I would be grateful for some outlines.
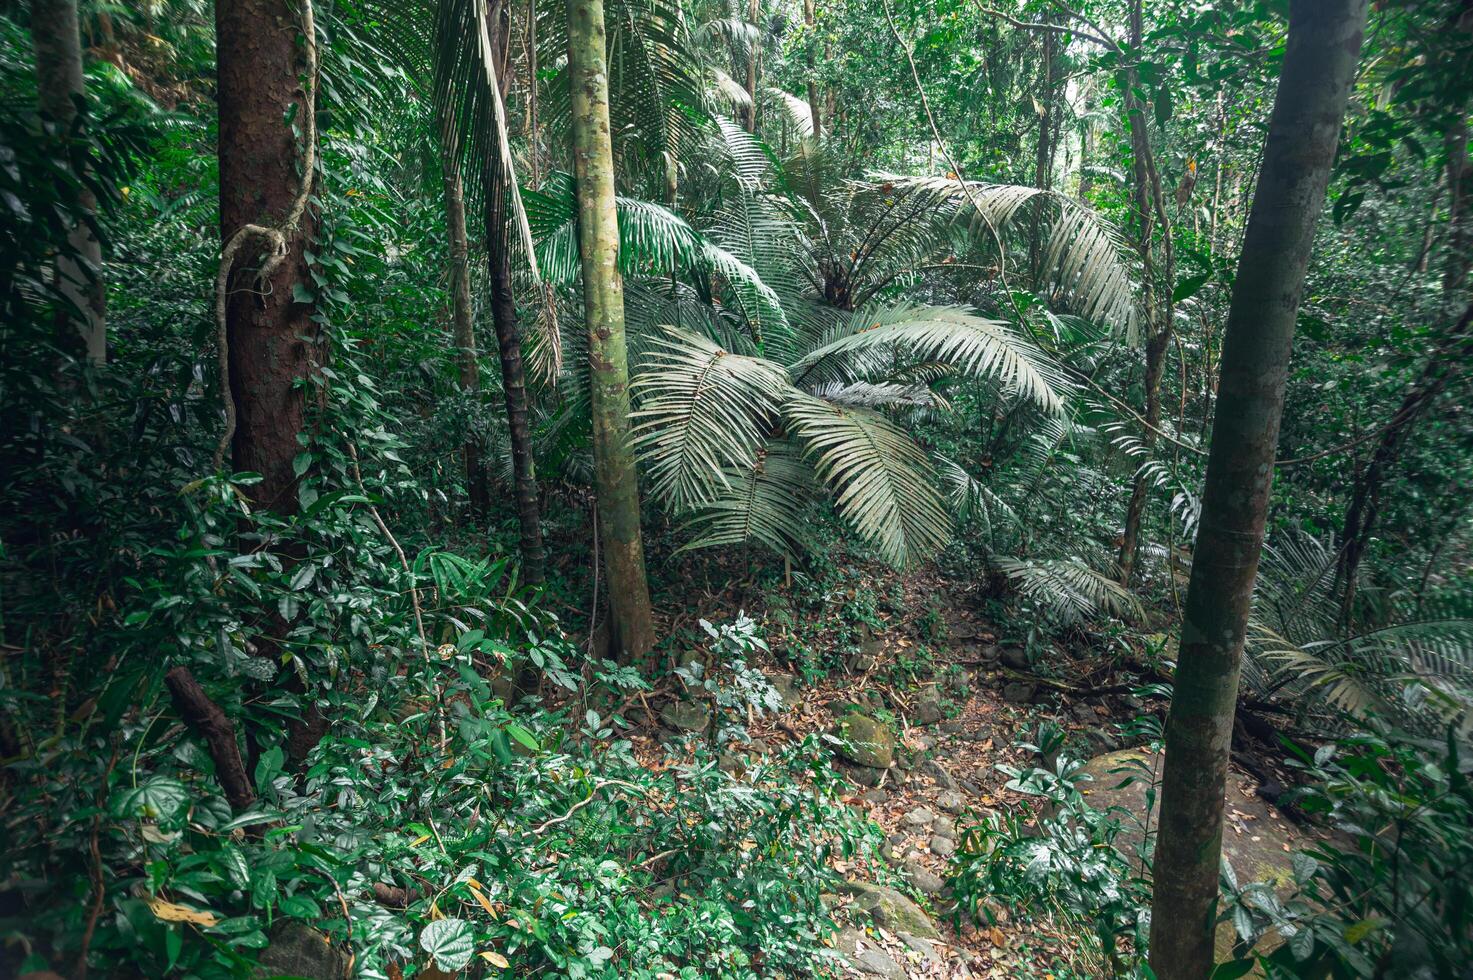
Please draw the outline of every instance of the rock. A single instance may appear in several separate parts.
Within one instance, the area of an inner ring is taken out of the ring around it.
[[[271,931],[269,942],[258,958],[258,977],[270,977],[285,975],[312,980],[348,980],[352,966],[352,955],[333,945],[327,936],[297,919],[280,919]]]
[[[871,805],[879,805],[888,801],[888,794],[882,789],[870,789],[861,795],[861,799],[865,802]]]
[[[801,694],[797,683],[797,679],[794,675],[777,671],[767,671],[766,676],[768,681],[781,697],[783,710],[790,710],[798,705],[801,700]]]
[[[1222,846],[1222,859],[1230,863],[1240,884],[1258,881],[1272,882],[1281,892],[1293,884],[1291,852],[1302,849],[1304,842],[1287,820],[1267,801],[1255,795],[1242,792],[1241,786],[1252,781],[1230,770],[1226,794]],[[1129,860],[1135,861],[1142,841],[1141,823],[1146,820],[1155,829],[1160,801],[1158,792],[1149,818],[1144,814],[1146,794],[1154,770],[1158,779],[1165,756],[1151,755],[1141,748],[1129,748],[1098,755],[1085,764],[1083,772],[1093,778],[1079,786],[1087,802],[1098,811],[1121,807],[1134,817],[1121,819],[1122,831],[1115,839],[1115,847]],[[1219,960],[1231,959],[1234,931],[1230,922],[1224,922],[1217,929],[1216,940]],[[1259,945],[1257,952],[1267,953],[1283,941],[1274,934],[1272,943]],[[1118,785],[1131,776],[1135,778],[1127,786]],[[1149,768],[1142,772],[1141,762]]]
[[[920,806],[909,811],[902,816],[901,821],[902,825],[913,830],[921,830],[928,829],[935,820],[935,813],[926,807]]]
[[[956,845],[954,840],[950,837],[937,834],[931,838],[929,845],[931,852],[936,855],[943,858],[948,858],[954,854],[956,850]]]
[[[858,765],[854,765],[841,762],[839,769],[849,780],[859,786],[870,787],[877,787],[886,774],[887,770]]]
[[[979,795],[981,791],[980,787],[974,782],[965,778],[957,780],[958,785],[962,791],[974,796]]]
[[[1103,728],[1089,730],[1087,737],[1089,741],[1100,753],[1113,752],[1121,747],[1120,739],[1112,732]]]
[[[883,639],[874,635],[867,626],[858,643],[857,650],[849,659],[847,666],[852,673],[862,673],[871,669],[878,663],[885,646]]]
[[[958,784],[943,764],[931,758],[923,767],[922,771],[933,778],[943,790],[954,791]]]
[[[932,831],[935,836],[943,837],[955,840],[955,830],[953,825],[950,821],[944,820],[938,820],[934,826]]]
[[[906,980],[907,974],[904,969],[885,953],[873,948],[867,948],[857,952],[850,957],[851,964],[863,974],[885,978],[885,980]]]
[[[841,756],[860,766],[881,770],[888,769],[894,760],[895,737],[889,726],[857,711],[851,711],[840,719],[837,732],[845,744],[838,750]]]
[[[660,713],[660,721],[673,730],[686,732],[704,732],[710,720],[709,710],[704,704],[685,700],[676,700],[668,703]]]
[[[917,703],[911,722],[918,725],[931,725],[940,722],[945,715],[939,700],[925,700]]]
[[[1000,649],[999,659],[1003,666],[1018,671],[1031,671],[1031,665],[1028,659],[1026,652],[1023,648],[1014,646],[1007,646]]]
[[[934,944],[929,940],[909,934],[901,934],[900,938],[905,945],[913,951],[921,956],[923,960],[934,960],[938,958]]]
[[[940,893],[945,885],[942,878],[917,861],[907,861],[903,868],[905,876],[911,885],[924,895],[935,895]]]
[[[942,732],[953,734],[962,733],[965,729],[965,724],[961,718],[956,718],[943,721],[940,726]]]
[[[866,882],[850,881],[841,886],[845,893],[853,896],[858,907],[868,912],[877,924],[895,933],[908,933],[927,939],[940,939],[939,931],[922,910],[913,902],[895,889]]]
[[[953,789],[940,794],[937,798],[936,802],[939,808],[950,814],[960,814],[965,808],[966,802],[962,794]]]
[[[1036,692],[1036,685],[1027,682],[1011,681],[1004,685],[1002,692],[1003,699],[1011,703],[1022,704],[1031,703]]]

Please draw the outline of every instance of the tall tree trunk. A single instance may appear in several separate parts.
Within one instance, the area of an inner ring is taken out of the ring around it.
[[[1154,446],[1161,418],[1160,385],[1173,325],[1174,247],[1172,229],[1167,215],[1164,196],[1151,142],[1145,108],[1138,95],[1139,75],[1133,64],[1122,72],[1126,118],[1132,149],[1132,185],[1138,228],[1137,248],[1142,261],[1144,280],[1144,316],[1146,332],[1145,403],[1143,441],[1148,448]],[[1149,485],[1144,471],[1137,470],[1129,500],[1118,561],[1122,586],[1130,584],[1135,568]],[[1143,34],[1142,0],[1135,0],[1131,7],[1129,33],[1131,51],[1139,51]],[[1162,264],[1158,270],[1153,236],[1155,223],[1160,225]]]
[[[460,389],[473,399],[480,392],[479,357],[474,325],[469,264],[469,243],[457,142],[450,124],[442,120],[440,127],[442,180],[445,201],[454,338]],[[466,474],[468,497],[472,512],[478,518],[484,518],[489,508],[489,482],[484,458],[479,444],[473,436],[468,437],[462,451]]]
[[[526,31],[527,36],[528,82],[526,129],[528,144],[529,172],[529,185],[534,191],[540,187],[540,135],[538,117],[538,68],[536,0],[528,0],[527,23]]]
[[[76,0],[32,0],[31,25],[37,77],[39,107],[64,135],[73,127],[78,111],[77,100],[85,96],[82,53]],[[82,216],[74,216],[68,236],[68,254],[56,257],[57,289],[74,310],[67,312],[64,323],[79,336],[87,360],[98,367],[106,361],[105,294],[100,243]],[[96,211],[96,199],[85,187],[78,192],[78,202],[88,212]]]
[[[609,116],[603,0],[567,0],[569,63],[572,100],[572,141],[578,194],[580,255],[589,350],[590,392],[599,526],[610,597],[612,650],[624,660],[642,657],[653,644],[654,634],[640,525],[638,482],[629,428],[630,402],[622,282],[618,264],[619,239]]]
[[[510,438],[516,506],[520,527],[521,579],[526,585],[541,585],[545,576],[545,552],[540,526],[540,507],[528,412],[528,397],[511,270],[509,195],[511,176],[504,171],[498,130],[493,117],[486,130],[497,145],[484,154],[485,194],[484,216],[492,317],[497,339]],[[497,61],[497,77],[504,97],[508,83],[509,5],[497,1],[488,8],[488,32]]]
[[[750,99],[746,114],[746,127],[749,133],[756,133],[758,98],[757,84],[758,58],[760,47],[760,28],[758,23],[760,14],[760,0],[749,0],[749,22],[753,29],[748,51],[747,70],[747,82],[746,87]]]
[[[260,473],[263,479],[246,490],[256,507],[287,516],[298,512],[297,476],[294,463],[305,422],[304,382],[315,370],[312,306],[295,300],[297,286],[310,282],[305,247],[316,227],[311,207],[304,207],[291,227],[303,180],[312,180],[310,164],[299,174],[305,157],[287,119],[304,119],[301,17],[289,0],[238,0],[216,4],[217,89],[220,216],[222,237],[228,244],[245,224],[282,228],[286,252],[268,275],[263,276],[266,248],[260,235],[248,239],[232,264],[225,313],[229,364],[228,392],[237,418],[232,439],[232,469]],[[300,764],[328,727],[326,721],[293,673],[286,685],[302,695],[303,715],[289,724],[287,751],[292,764]],[[268,631],[265,655],[269,655],[271,638],[283,636],[289,624],[277,620]]]
[[[1056,100],[1055,79],[1060,46],[1057,33],[1045,30],[1041,38],[1043,50],[1043,72],[1037,102],[1039,132],[1036,148],[1035,171],[1035,188],[1048,191],[1051,187],[1055,145],[1053,126],[1054,105]],[[1042,235],[1045,206],[1045,196],[1035,197],[1030,236],[1030,272],[1036,289],[1042,288],[1044,273],[1042,266]]]
[[[1473,338],[1468,309],[1459,316],[1459,307],[1465,300],[1465,287],[1473,260],[1473,210],[1468,199],[1473,173],[1468,152],[1468,135],[1465,116],[1461,111],[1444,139],[1447,155],[1445,182],[1449,193],[1448,244],[1442,280],[1443,314],[1452,324],[1445,337],[1435,346],[1378,441],[1368,466],[1358,475],[1346,514],[1336,578],[1340,591],[1340,620],[1347,626],[1353,617],[1359,565],[1374,536],[1384,482],[1394,469],[1411,431],[1451,380],[1451,374],[1465,364]]]
[[[1155,856],[1150,965],[1160,980],[1203,980],[1212,970],[1226,772],[1242,652],[1264,532],[1294,327],[1314,238],[1364,31],[1367,0],[1292,0],[1287,45],[1256,194],[1239,263],[1225,335],[1220,392],[1182,630],[1175,690],[1168,720],[1159,835]]]
[[[286,515],[298,509],[293,460],[300,450],[297,437],[304,427],[304,393],[300,383],[313,372],[311,305],[295,301],[294,287],[310,281],[303,248],[316,226],[310,207],[288,239],[288,253],[266,282],[258,282],[259,241],[254,240],[235,262],[226,308],[230,374],[229,387],[238,417],[232,444],[234,469],[261,473],[262,481],[247,490],[255,505]],[[286,120],[302,100],[298,12],[288,0],[237,0],[216,5],[218,79],[220,220],[222,236],[227,242],[245,223],[276,226],[291,209],[299,190],[299,144]]]
[[[804,21],[808,31],[805,46],[805,58],[807,73],[807,92],[810,109],[813,137],[816,141],[822,138],[822,116],[819,90],[815,73],[815,59],[814,55],[816,24],[816,0],[804,0]]]

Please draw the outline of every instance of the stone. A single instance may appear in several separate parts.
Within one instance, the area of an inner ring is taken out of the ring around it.
[[[906,971],[888,955],[876,949],[868,948],[856,952],[850,958],[851,964],[863,974],[885,978],[885,980],[906,980]]]
[[[961,718],[956,718],[943,721],[940,726],[942,732],[953,734],[962,733],[965,729],[965,724]]]
[[[1031,668],[1026,652],[1023,648],[1015,646],[1008,646],[1000,648],[999,659],[1003,666],[1013,670],[1028,672]]]
[[[912,860],[905,863],[903,868],[906,879],[918,891],[926,895],[936,895],[940,893],[945,885],[941,877],[917,861]]]
[[[917,703],[911,719],[912,723],[918,725],[931,725],[940,722],[945,715],[939,700],[924,700]]]
[[[934,826],[932,831],[934,835],[955,840],[955,830],[953,825],[950,821],[944,820],[938,820]]]
[[[690,732],[703,732],[709,724],[710,718],[709,711],[706,705],[696,702],[684,700],[676,700],[668,703],[662,710],[659,717],[666,726],[677,731]]]
[[[934,960],[938,958],[934,944],[929,940],[909,934],[901,934],[900,939],[909,949],[918,954],[923,960]]]
[[[888,801],[888,794],[882,789],[870,789],[861,795],[861,799],[865,802],[871,805],[879,805]]]
[[[866,627],[858,643],[856,652],[850,657],[847,666],[851,673],[862,673],[871,669],[878,663],[885,646],[883,639],[875,635]]]
[[[965,808],[966,802],[962,794],[953,789],[940,793],[936,800],[937,806],[944,811],[952,815],[960,814]]]
[[[352,970],[352,955],[335,946],[326,935],[296,919],[280,919],[272,929],[268,943],[258,958],[258,977],[271,977],[284,975],[311,980],[348,980]]]
[[[860,766],[881,770],[889,768],[894,761],[895,747],[895,736],[889,726],[858,711],[852,711],[840,718],[837,733],[844,743],[838,750],[841,756]]]
[[[956,850],[956,846],[955,842],[951,837],[939,835],[932,836],[929,845],[930,849],[933,854],[943,858],[948,858],[954,854]]]
[[[876,788],[884,778],[888,770],[844,763],[840,763],[839,769],[849,780],[859,786]]]
[[[782,700],[783,710],[791,710],[801,702],[801,693],[794,675],[778,671],[768,671],[765,675],[769,683],[778,693]]]
[[[965,778],[957,780],[958,785],[962,791],[975,796],[981,793],[980,787],[974,782]]]
[[[1031,703],[1037,690],[1036,685],[1031,683],[1018,681],[1010,681],[1004,685],[1002,692],[1003,699],[1008,702],[1018,704],[1024,704]]]
[[[867,912],[878,925],[897,933],[908,933],[927,939],[940,939],[940,933],[930,919],[915,903],[895,889],[867,882],[849,881],[841,886],[842,890],[853,897],[857,906]]]
[[[922,806],[913,809],[904,814],[901,819],[902,825],[913,830],[923,830],[929,828],[935,820],[935,813],[926,807]]]
[[[943,790],[954,791],[957,786],[956,781],[943,764],[933,759],[927,761],[922,771],[930,776]]]
[[[1302,849],[1308,843],[1272,804],[1256,795],[1243,793],[1240,787],[1252,781],[1230,770],[1225,801],[1222,858],[1231,865],[1240,884],[1259,881],[1272,883],[1281,893],[1293,885],[1291,853]],[[1145,815],[1145,799],[1153,771],[1158,780],[1165,756],[1149,754],[1144,748],[1135,747],[1106,753],[1089,760],[1082,771],[1093,779],[1079,785],[1088,804],[1102,812],[1118,806],[1133,816],[1121,818],[1122,831],[1115,839],[1115,847],[1129,860],[1136,860],[1143,838],[1141,826],[1145,820],[1155,830],[1160,801],[1158,789],[1150,816]],[[1230,922],[1220,923],[1215,937],[1219,961],[1231,959],[1234,930]],[[1266,954],[1283,941],[1274,933],[1256,951]],[[1133,776],[1128,786],[1118,785]]]

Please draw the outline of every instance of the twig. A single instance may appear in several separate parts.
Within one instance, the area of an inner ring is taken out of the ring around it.
[[[586,798],[576,803],[562,816],[550,819],[532,830],[533,836],[540,836],[547,830],[570,819],[576,812],[592,803],[598,791],[609,786],[620,786],[641,794],[645,792],[642,787],[625,781],[613,779],[597,780]]]
[[[301,184],[297,197],[279,226],[246,223],[237,229],[223,247],[216,282],[215,307],[218,363],[222,389],[225,426],[212,459],[212,471],[219,471],[237,425],[237,414],[230,386],[229,348],[226,311],[229,280],[239,253],[252,238],[264,239],[271,246],[270,255],[255,275],[258,283],[266,281],[288,256],[290,236],[295,236],[309,201],[317,153],[315,103],[318,75],[318,61],[312,0],[301,0],[307,84],[302,105],[304,143]]]
[[[1100,45],[1113,52],[1120,53],[1120,47],[1104,35],[1100,30],[1080,15],[1061,4],[1057,4],[1067,13],[1092,27],[1095,33],[1066,25],[1022,21],[1002,11],[987,7],[978,2],[977,7],[982,13],[996,17],[1005,21],[1016,28],[1056,33],[1081,37]]]

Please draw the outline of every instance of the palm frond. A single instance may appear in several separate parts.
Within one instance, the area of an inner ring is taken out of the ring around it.
[[[724,474],[724,490],[688,516],[681,530],[694,536],[680,551],[714,547],[746,546],[754,541],[784,556],[795,557],[812,548],[812,501],[817,489],[813,481],[811,467],[789,446],[779,443],[766,447],[745,467],[733,468]]]
[[[1142,613],[1139,601],[1115,580],[1080,561],[1072,559],[1045,559],[1041,560],[999,559],[996,564],[1015,582],[1020,593],[1042,604],[1061,622],[1070,623],[1099,615],[1108,615],[1126,619],[1138,619]]]
[[[710,503],[727,490],[730,473],[749,470],[790,388],[786,375],[771,362],[730,353],[704,337],[667,327],[664,336],[652,342],[652,348],[633,384],[640,408],[632,415],[634,447],[647,472],[649,490],[677,514]]]
[[[906,304],[886,310],[861,310],[852,315],[839,334],[789,366],[794,376],[811,381],[862,379],[885,367],[886,360],[898,352],[913,361],[934,361],[949,364],[964,374],[996,380],[1049,413],[1061,412],[1067,383],[1041,350],[1000,321],[989,320],[955,307],[934,307]]]
[[[901,568],[920,560],[944,546],[950,538],[950,520],[934,484],[934,475],[925,453],[909,436],[880,415],[861,409],[845,408],[799,392],[783,405],[783,416],[794,437],[834,495],[836,510],[860,535],[874,544],[884,559]]]

